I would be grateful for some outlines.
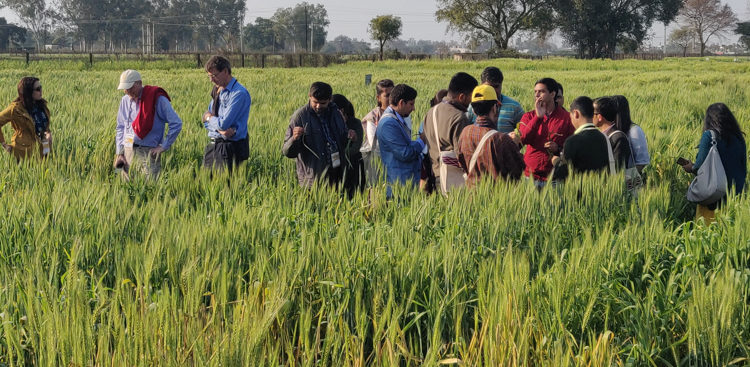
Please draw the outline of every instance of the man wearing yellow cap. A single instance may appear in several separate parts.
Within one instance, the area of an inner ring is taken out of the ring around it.
[[[520,150],[520,138],[513,133],[502,133],[497,131],[497,124],[500,106],[495,89],[488,85],[479,85],[473,90],[471,98],[471,106],[477,117],[475,125],[470,125],[464,128],[460,136],[457,150],[459,163],[466,174],[466,186],[473,187],[482,176],[489,175],[494,180],[498,178],[519,180],[525,166]]]

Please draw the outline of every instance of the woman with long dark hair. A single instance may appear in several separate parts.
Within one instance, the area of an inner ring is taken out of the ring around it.
[[[644,132],[641,127],[632,121],[630,112],[629,103],[625,96],[620,95],[611,96],[616,103],[617,107],[617,115],[615,123],[615,128],[620,131],[624,132],[628,138],[635,166],[641,174],[644,167],[650,163],[650,156],[648,150],[646,137]]]
[[[0,143],[7,152],[11,153],[19,160],[33,156],[36,149],[43,158],[51,152],[51,135],[49,127],[50,115],[47,105],[47,101],[42,98],[42,86],[38,78],[32,77],[23,77],[17,85],[18,96],[9,106],[0,113],[0,128],[10,121],[14,133],[11,140],[11,144],[7,144],[3,135],[0,130]]]
[[[745,138],[736,119],[728,107],[722,103],[714,103],[708,107],[705,117],[702,137],[699,144],[695,163],[688,162],[682,166],[686,172],[695,174],[703,163],[712,145],[712,136],[711,131],[715,131],[717,148],[727,179],[729,191],[733,189],[738,194],[744,190],[744,185],[747,172],[747,155]],[[727,198],[725,197],[715,203],[706,206],[698,204],[696,218],[703,217],[709,222],[713,221],[715,209]]]

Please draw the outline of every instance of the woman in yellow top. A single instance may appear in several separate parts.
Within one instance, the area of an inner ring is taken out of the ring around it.
[[[0,128],[10,121],[14,132],[10,145],[6,144],[5,139],[0,129],[0,143],[7,152],[11,153],[19,160],[33,156],[36,148],[42,158],[47,156],[51,150],[51,134],[49,128],[49,111],[47,107],[47,101],[42,98],[42,87],[38,78],[32,77],[24,77],[18,84],[18,97],[5,109],[0,114]]]

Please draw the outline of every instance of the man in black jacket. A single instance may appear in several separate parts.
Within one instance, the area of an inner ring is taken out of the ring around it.
[[[575,173],[596,172],[604,170],[609,166],[609,154],[605,135],[600,132],[592,122],[595,114],[593,101],[588,97],[582,96],[575,99],[570,106],[570,115],[572,124],[576,129],[574,134],[565,141],[561,156],[552,157],[555,168],[554,180],[561,180],[568,176],[568,167]]]
[[[347,129],[342,115],[335,104],[331,103],[332,95],[332,87],[324,82],[316,82],[311,85],[309,93],[309,102],[294,113],[290,119],[290,123],[286,132],[282,152],[287,158],[295,158],[298,181],[301,186],[308,187],[312,186],[316,180],[325,178],[329,185],[337,185],[342,179],[342,164],[349,140],[356,138],[356,133]]]

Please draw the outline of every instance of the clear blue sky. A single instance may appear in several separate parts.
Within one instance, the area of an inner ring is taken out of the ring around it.
[[[308,0],[309,3],[324,5],[328,12],[330,23],[328,30],[328,38],[332,39],[340,34],[369,41],[367,27],[370,19],[377,15],[391,14],[401,16],[403,23],[402,39],[410,38],[432,40],[460,40],[461,36],[454,33],[446,33],[446,24],[436,22],[434,15],[436,4],[436,0],[348,0]],[[291,7],[303,0],[247,0],[247,7],[246,22],[252,21],[257,17],[270,17],[278,7]],[[750,20],[750,0],[723,0],[733,8],[741,20]],[[652,30],[654,38],[651,43],[661,46],[664,32],[663,26],[657,23]],[[14,23],[18,18],[7,9],[0,10],[0,14]],[[731,35],[730,38],[733,42],[738,37]]]

